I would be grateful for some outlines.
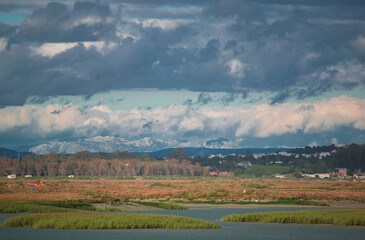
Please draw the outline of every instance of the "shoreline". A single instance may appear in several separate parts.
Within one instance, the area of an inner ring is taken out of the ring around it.
[[[329,206],[323,206],[307,205],[285,204],[248,204],[246,205],[230,203],[226,204],[220,204],[198,203],[178,203],[181,205],[188,207],[189,209],[192,208],[206,207],[217,208],[250,208],[271,207],[279,207],[312,208],[339,208],[358,209],[365,208],[365,203],[363,202],[349,201],[338,201],[336,202],[328,202]]]

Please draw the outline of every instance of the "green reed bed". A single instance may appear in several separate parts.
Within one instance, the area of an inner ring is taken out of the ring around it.
[[[132,202],[138,204],[143,205],[150,206],[163,209],[172,210],[186,210],[187,208],[187,207],[174,204],[168,203],[158,202],[154,202],[138,201],[134,201]]]
[[[89,211],[96,211],[97,209],[90,204],[82,201],[51,201],[47,202],[37,202],[36,204],[40,205],[51,206],[61,208],[73,209]]]
[[[33,214],[11,218],[2,224],[3,227],[25,227],[36,228],[59,229],[130,229],[153,228],[187,229],[198,229],[219,228],[219,225],[196,219],[174,216],[168,215],[146,214],[113,213],[112,214],[102,213],[43,213],[41,214]]]
[[[0,202],[0,213],[21,213],[25,212],[30,213],[41,213],[62,212],[66,212],[75,211],[74,209],[70,208],[66,208],[49,205],[43,205],[39,203],[33,202]]]
[[[234,222],[251,222],[274,223],[283,223],[306,224],[326,224],[346,226],[365,226],[365,209],[333,209],[329,210],[315,210],[293,211],[271,212],[260,213],[244,214],[234,214],[223,217],[221,221]]]
[[[95,207],[86,201],[80,200],[79,201],[75,200],[76,201],[46,201],[32,202],[16,201],[12,202],[8,201],[0,201],[0,213],[47,213],[83,211],[111,212],[116,211],[121,211],[121,209],[116,207],[110,208],[99,208]],[[168,203],[156,202],[150,202],[134,201],[132,202],[141,205],[152,206],[158,208],[172,210],[183,210],[187,209],[186,207]]]

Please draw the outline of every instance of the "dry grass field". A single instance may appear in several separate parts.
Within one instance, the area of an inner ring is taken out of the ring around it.
[[[229,178],[170,178],[158,179],[160,178],[116,179],[101,178],[97,179],[36,179],[41,181],[47,186],[44,188],[34,188],[27,185],[27,183],[36,180],[23,179],[19,178],[14,180],[4,179],[0,179],[0,201],[42,201],[87,199],[113,203],[134,200],[200,200],[205,201],[209,200],[235,202],[233,201],[297,200],[309,200],[330,202],[341,201],[353,201],[365,203],[365,181],[356,181],[340,179],[332,180],[302,179],[251,179]]]

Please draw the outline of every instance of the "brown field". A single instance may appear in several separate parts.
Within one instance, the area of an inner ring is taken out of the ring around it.
[[[152,200],[212,200],[221,201],[288,200],[308,200],[332,202],[339,201],[355,201],[361,203],[365,203],[365,181],[356,181],[340,179],[335,180],[297,179],[250,179],[228,178],[211,178],[151,179],[134,179],[130,180],[122,179],[45,179],[40,180],[48,186],[44,188],[33,188],[28,186],[26,182],[31,182],[36,180],[23,179],[19,178],[14,180],[4,179],[0,179],[0,201],[11,200],[25,201],[40,200],[72,200],[81,199],[100,200],[104,202],[121,202],[131,200],[149,199]]]

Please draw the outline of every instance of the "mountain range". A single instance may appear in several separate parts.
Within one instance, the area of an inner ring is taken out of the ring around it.
[[[228,149],[224,149],[204,148],[181,148],[188,152],[189,156],[201,156],[201,157],[213,155],[224,154],[222,155],[235,154],[246,154],[247,150],[253,153],[274,153],[280,151],[288,151],[292,149],[288,148],[246,148]],[[152,157],[161,158],[161,157],[165,157],[168,152],[174,149],[172,148],[168,148],[170,149],[163,149],[158,151],[152,152],[133,152],[133,154],[138,155],[148,154]]]
[[[288,148],[241,148],[235,143],[227,139],[222,138],[210,140],[200,145],[194,145],[188,142],[180,143],[174,140],[166,140],[154,139],[147,137],[141,139],[129,140],[120,137],[108,136],[96,136],[98,137],[80,139],[73,141],[54,141],[30,147],[28,152],[19,152],[4,148],[0,148],[0,156],[6,156],[14,158],[19,156],[22,157],[26,155],[33,154],[43,155],[51,152],[55,152],[59,154],[72,154],[83,151],[88,151],[93,153],[100,152],[110,153],[116,151],[126,151],[138,155],[147,154],[153,157],[164,157],[170,150],[180,147],[187,151],[190,156],[201,156],[221,154],[230,154],[234,153],[245,154],[247,149],[254,153],[264,153],[291,150]]]
[[[34,155],[34,153],[30,152],[20,152],[13,150],[5,148],[0,147],[0,157],[4,156],[8,157],[13,158],[23,157],[29,155]]]
[[[236,149],[240,148],[236,143],[224,138],[220,138],[207,141],[202,144],[193,144],[187,141],[185,142],[180,142],[170,139],[166,140],[158,139],[153,139],[149,137],[138,139],[126,139],[121,137],[109,136],[97,136],[90,138],[82,138],[72,141],[53,141],[34,146],[29,149],[29,151],[38,154],[47,154],[51,152],[56,152],[60,154],[73,154],[81,151],[100,152],[112,152],[117,150],[121,151],[136,152],[147,152],[147,153],[159,151],[162,149],[166,149],[180,147],[188,147],[214,149]]]

